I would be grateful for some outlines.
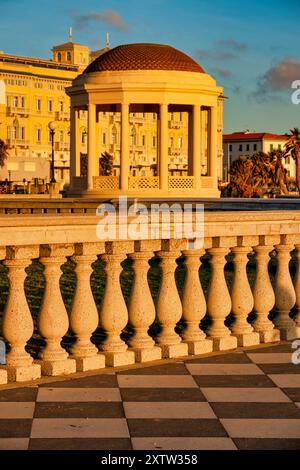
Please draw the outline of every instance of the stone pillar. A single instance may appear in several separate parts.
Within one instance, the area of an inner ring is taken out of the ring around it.
[[[161,331],[157,338],[157,344],[162,350],[162,357],[165,358],[180,357],[188,354],[188,345],[182,342],[180,337],[174,330],[178,321],[182,318],[182,306],[175,280],[175,271],[177,266],[176,261],[180,254],[179,250],[174,250],[170,245],[169,250],[156,252],[161,261],[160,266],[162,274],[162,278],[156,304],[156,311],[157,319],[161,326]]]
[[[186,327],[182,335],[184,342],[188,344],[189,354],[201,354],[211,352],[213,349],[213,343],[211,340],[207,339],[205,334],[200,328],[200,323],[206,313],[206,303],[199,276],[199,270],[201,263],[200,258],[205,252],[205,250],[186,250],[182,252],[185,257],[185,262],[186,274],[184,284],[182,299],[182,303],[183,313],[182,317],[185,322]]]
[[[73,255],[73,247],[70,245],[42,245],[40,251],[41,256],[40,261],[45,266],[44,274],[46,283],[43,301],[38,319],[39,331],[46,341],[46,346],[40,353],[42,373],[44,375],[52,376],[63,375],[76,372],[76,361],[68,358],[68,353],[61,345],[62,338],[67,333],[69,326],[69,319],[61,294],[60,288],[61,266],[66,260],[66,256]]]
[[[234,318],[234,322],[231,327],[232,335],[237,338],[238,346],[244,347],[259,344],[259,334],[253,331],[252,326],[246,321],[253,308],[254,302],[252,292],[249,283],[246,269],[248,261],[247,255],[251,251],[251,247],[238,246],[231,249],[231,250],[234,255],[233,264],[234,262],[234,275],[231,293],[232,311]]]
[[[217,107],[210,107],[210,120],[209,143],[209,166],[210,170],[209,174],[213,179],[213,187],[217,189],[218,183],[218,173],[217,140]]]
[[[160,109],[159,114],[160,118],[159,145],[159,186],[161,190],[168,191],[168,105],[164,103],[160,105]]]
[[[9,293],[8,298],[4,312],[2,328],[4,338],[10,346],[10,350],[6,357],[6,364],[5,368],[7,372],[8,380],[19,382],[34,380],[41,376],[41,369],[39,365],[33,363],[33,358],[26,352],[25,347],[27,342],[33,334],[34,328],[32,317],[27,302],[24,289],[24,283],[26,276],[25,268],[31,264],[31,260],[38,257],[38,246],[23,246],[19,247],[8,247],[7,249],[5,265],[8,269],[9,287]]]
[[[135,363],[135,355],[133,351],[129,351],[127,345],[120,337],[121,332],[126,326],[128,322],[128,313],[126,304],[122,292],[120,282],[120,276],[122,269],[120,263],[124,260],[125,256],[118,248],[118,242],[112,244],[112,250],[110,254],[103,255],[102,258],[106,263],[105,267],[106,279],[104,294],[100,311],[100,323],[106,334],[106,338],[102,345],[102,350],[105,355],[107,366],[119,366],[131,364]]]
[[[228,248],[218,247],[208,249],[208,253],[210,254],[210,262],[212,270],[208,291],[207,302],[207,308],[211,323],[207,330],[207,336],[213,340],[215,350],[225,350],[237,348],[237,338],[230,335],[230,330],[226,327],[224,323],[231,310],[231,299],[228,290],[224,274],[224,267],[226,263],[225,256],[228,252]]]
[[[96,131],[95,133],[96,127],[96,104],[89,104],[88,107],[88,153],[87,172],[88,186],[88,190],[93,190],[93,177],[96,176],[95,171],[95,162],[98,157],[96,154]]]
[[[121,142],[120,165],[120,186],[121,190],[126,191],[128,190],[129,165],[129,104],[125,103],[122,103],[121,108]]]
[[[259,245],[253,248],[256,254],[256,276],[253,290],[254,302],[254,310],[256,317],[252,324],[255,331],[259,333],[260,337],[260,342],[265,343],[275,342],[280,340],[280,334],[279,330],[275,329],[273,324],[268,318],[270,311],[274,306],[275,302],[275,297],[268,270],[269,260],[269,253],[274,247]]]
[[[0,385],[8,383],[7,382],[7,371],[3,368],[6,366],[1,366],[0,364]],[[0,261],[4,260],[6,255],[6,251],[5,247],[0,247]],[[0,324],[0,331],[2,331],[1,321]],[[1,290],[0,292],[0,303],[1,301]],[[1,355],[2,355],[2,351],[3,352],[1,348]],[[2,313],[0,310],[0,314]],[[0,349],[1,347],[1,345],[0,344]]]
[[[70,116],[71,119],[70,124],[70,182],[72,185],[72,178],[80,175],[80,137],[79,114],[79,110],[72,106],[71,105]]]
[[[104,244],[90,243],[81,243],[75,245],[75,254],[72,258],[76,265],[75,271],[77,278],[76,289],[72,304],[70,316],[70,328],[76,336],[76,341],[71,350],[72,356],[70,357],[75,359],[77,367],[77,371],[84,371],[97,369],[105,367],[105,359],[103,355],[98,353],[98,349],[90,340],[92,334],[98,326],[99,319],[98,312],[91,289],[90,280],[92,269],[92,264],[97,258],[97,254],[104,251]]]
[[[133,262],[134,280],[129,303],[129,322],[134,330],[134,334],[129,343],[132,351],[135,351],[135,358],[136,362],[146,362],[161,359],[161,349],[155,346],[153,339],[149,336],[148,331],[155,319],[155,308],[151,293],[149,288],[147,276],[149,268],[148,260],[153,256],[153,252],[136,252],[129,255]]]
[[[294,246],[291,245],[280,244],[275,246],[277,253],[277,269],[275,279],[275,311],[276,315],[273,321],[275,325],[280,331],[281,339],[286,340],[294,339],[297,335],[295,324],[290,316],[290,310],[294,307],[296,300],[296,296],[289,270],[290,253]]]
[[[296,327],[296,337],[299,338],[300,336],[300,244],[295,244],[296,251],[297,265],[296,272],[294,280],[294,287],[296,296],[295,313],[294,320]]]
[[[194,105],[193,108],[193,165],[194,187],[197,191],[201,186],[201,107],[198,105]]]

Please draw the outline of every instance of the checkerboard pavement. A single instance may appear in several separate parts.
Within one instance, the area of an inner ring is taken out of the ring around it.
[[[197,357],[132,367],[114,372],[99,372],[83,376],[48,380],[35,385],[0,389],[0,449],[128,450],[133,449],[153,450],[170,449],[186,450],[219,449],[300,449],[300,365],[291,364],[292,351],[290,342],[273,345],[246,349],[203,357]]]

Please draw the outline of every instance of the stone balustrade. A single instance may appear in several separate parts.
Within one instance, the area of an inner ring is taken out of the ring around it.
[[[133,240],[99,241],[96,235],[97,218],[93,216],[73,216],[65,220],[58,216],[48,217],[32,216],[0,218],[0,262],[6,267],[9,284],[8,297],[0,319],[1,334],[7,345],[6,364],[0,367],[0,383],[37,380],[41,375],[54,376],[150,361],[218,351],[300,337],[300,215],[292,211],[279,212],[250,213],[218,212],[205,214],[204,244],[202,249],[191,250],[186,240]],[[34,320],[28,305],[25,289],[26,268],[37,258],[44,267],[44,294],[38,317]],[[76,285],[71,307],[67,310],[61,294],[60,278],[62,265],[70,258],[75,264]],[[105,272],[105,286],[101,301],[101,305],[97,307],[91,288],[90,279],[96,259],[102,260]],[[130,258],[133,280],[128,302],[125,301],[120,282],[121,263]],[[155,297],[150,289],[148,279],[149,262],[154,256],[159,260],[161,277],[159,291]],[[176,260],[183,258],[185,275],[181,293],[175,281]],[[27,344],[34,332],[34,326],[40,337],[38,355],[34,357],[30,354]],[[200,271],[201,262],[207,258],[210,264],[209,285],[204,289]],[[225,276],[225,267],[229,261],[233,266],[233,278],[229,289]],[[247,266],[250,257],[255,270],[255,279],[250,282]],[[268,267],[271,254],[275,265],[274,275],[271,279]],[[67,347],[62,340],[68,331],[73,343]],[[294,253],[295,265],[291,275],[290,262]],[[103,335],[93,335],[100,325]],[[155,321],[157,327],[150,329]]]

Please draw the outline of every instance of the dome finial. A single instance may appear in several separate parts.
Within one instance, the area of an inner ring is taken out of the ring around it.
[[[72,42],[72,27],[69,27],[69,41]]]
[[[106,48],[110,48],[110,39],[108,31],[106,34]]]

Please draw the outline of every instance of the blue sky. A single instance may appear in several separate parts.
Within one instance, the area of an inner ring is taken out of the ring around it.
[[[250,1],[232,0],[124,0],[88,0],[84,2],[77,0],[0,0],[0,49],[8,53],[49,58],[52,45],[67,41],[67,28],[72,25],[74,41],[86,44],[95,49],[104,46],[106,30],[110,33],[112,47],[122,43],[143,42],[153,42],[169,44],[187,53],[200,63],[205,70],[216,78],[218,83],[224,87],[224,94],[229,98],[225,106],[224,124],[225,132],[247,129],[258,131],[287,132],[291,127],[300,126],[300,106],[291,103],[291,81],[300,80],[300,45],[299,34],[300,0],[254,0]]]

